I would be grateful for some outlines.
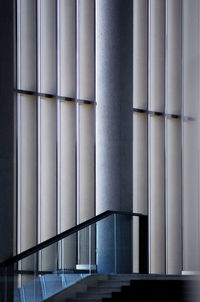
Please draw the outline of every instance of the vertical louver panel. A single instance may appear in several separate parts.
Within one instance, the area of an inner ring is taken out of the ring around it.
[[[133,118],[133,201],[134,199],[133,206],[133,212],[147,214],[147,201],[148,197],[147,186],[147,113],[135,113],[134,111]]]
[[[149,151],[149,214],[150,250],[150,273],[165,273],[165,190],[164,157],[164,117],[150,116],[149,119],[149,142],[150,146]]]
[[[164,112],[164,105],[165,97],[164,93],[165,89],[165,33],[165,0],[150,0],[149,3],[149,50],[148,48],[149,54],[149,79],[150,83],[149,98],[149,107],[151,110]]]
[[[79,215],[80,223],[94,216],[94,106],[90,105],[80,104],[79,109],[79,127],[80,125],[79,132],[80,130],[79,139],[80,145],[79,164],[80,172],[79,170],[80,184],[80,192],[79,190],[80,198],[80,204],[78,205],[79,209]]]
[[[40,154],[39,161],[39,206],[39,218],[40,222],[39,237],[39,241],[43,241],[55,235],[56,235],[56,101],[43,98],[42,97],[40,105],[40,115],[39,117],[40,121],[39,150]]]
[[[172,274],[176,274],[181,272],[181,264],[182,260],[181,253],[182,241],[181,243],[182,221],[181,214],[182,210],[181,205],[181,123],[180,119],[171,119],[166,120],[166,186],[166,246],[167,260],[166,258],[167,269],[167,273]]]
[[[133,3],[133,107],[138,108],[142,108],[147,109],[147,104],[148,96],[147,98],[148,70],[148,58],[147,54],[148,48],[148,0],[134,0]]]
[[[174,118],[166,118],[165,149],[166,168],[165,173],[166,191],[165,189],[166,201],[166,272],[170,274],[180,273],[182,268],[182,251],[181,253],[182,242],[181,238],[182,234],[182,222],[181,191],[181,173],[182,169],[181,164],[181,121],[180,117],[181,113],[182,91],[182,0],[168,0],[166,3],[166,43],[165,60],[166,64],[165,95],[165,109],[168,114],[179,114]]]
[[[60,189],[61,205],[60,218],[59,216],[61,227],[61,232],[75,225],[76,221],[76,156],[75,147],[76,139],[75,141],[76,133],[76,119],[75,121],[76,113],[75,103],[65,102],[61,102],[60,117],[60,142],[61,146],[60,155]]]
[[[199,263],[199,236],[198,227],[199,211],[198,200],[199,190],[197,181],[199,173],[198,168],[199,163],[196,140],[197,135],[197,131],[196,126],[194,121],[185,121],[183,124],[183,150],[184,148],[183,157],[183,270],[196,270],[197,266]]]
[[[37,42],[40,43],[40,47],[38,55],[40,61],[39,64],[39,71],[38,76],[40,84],[40,92],[45,93],[49,93],[56,94],[56,0],[38,0],[38,14],[39,12],[38,21],[38,32],[39,30],[38,38],[41,40]]]
[[[37,200],[36,185],[37,178],[36,177],[36,107],[36,98],[24,95],[18,95],[17,105],[18,113],[18,173],[18,242],[18,252],[23,251],[32,246],[36,245],[36,224],[37,220],[36,215],[36,210],[37,206],[36,201]]]
[[[57,68],[58,72],[58,89],[59,95],[68,97],[75,98],[76,94],[76,2],[73,0],[60,0],[56,2],[58,2],[57,17],[57,25],[58,23],[57,32],[58,43],[57,50],[59,59]]]
[[[94,0],[77,0],[77,99],[94,100]]]
[[[200,268],[199,257],[200,244],[199,233],[199,145],[198,121],[199,99],[200,94],[199,87],[200,65],[200,59],[199,45],[200,41],[199,36],[199,20],[200,4],[198,0],[187,1],[183,0],[183,54],[182,58],[183,70],[183,109],[182,107],[183,119],[182,126],[183,154],[182,158],[183,174],[182,182],[183,188],[183,270],[196,270]]]
[[[166,13],[166,59],[165,57],[166,63],[166,111],[171,114],[181,114],[181,106],[182,84],[182,9],[181,0],[167,0]]]
[[[57,3],[57,95],[65,97],[66,101],[57,100],[57,231],[60,232],[65,230],[75,225],[76,223],[76,107],[74,102],[76,95],[76,2],[72,0],[58,0]]]
[[[85,103],[84,99],[94,103],[94,0],[87,0],[85,1],[77,0],[77,88],[76,95],[78,100],[81,100],[81,104],[77,104],[77,191],[77,223],[88,219],[94,216],[94,105]]]
[[[36,2],[31,0],[25,1],[27,0],[18,0],[17,5],[18,9],[17,28],[17,49],[18,55],[17,53],[18,72],[17,70],[18,87],[19,89],[28,90],[36,90]]]

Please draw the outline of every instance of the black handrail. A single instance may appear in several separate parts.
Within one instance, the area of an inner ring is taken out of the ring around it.
[[[68,236],[73,234],[90,225],[97,222],[102,219],[113,214],[118,214],[131,216],[146,217],[147,217],[147,215],[136,213],[120,211],[110,211],[108,210],[76,226],[72,227],[72,228],[61,233],[37,245],[19,254],[8,259],[1,263],[0,262],[0,267],[4,267],[8,265],[12,264],[34,253],[35,253],[44,248],[59,241],[59,240],[63,239]]]

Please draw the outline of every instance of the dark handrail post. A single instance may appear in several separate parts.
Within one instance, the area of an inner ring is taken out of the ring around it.
[[[146,216],[140,216],[139,219],[139,273],[143,274],[147,274],[148,272],[148,217]]]

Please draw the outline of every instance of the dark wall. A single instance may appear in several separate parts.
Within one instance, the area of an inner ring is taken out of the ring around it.
[[[0,18],[0,35],[1,39],[0,50],[0,262],[9,257],[12,256],[13,250],[13,126],[14,122],[13,117],[13,0],[7,0],[5,1],[1,1]]]

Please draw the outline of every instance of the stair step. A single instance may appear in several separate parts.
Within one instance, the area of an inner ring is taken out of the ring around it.
[[[108,293],[102,292],[104,293],[94,292],[88,292],[84,293],[77,293],[77,298],[87,298],[91,299],[89,298],[98,299],[102,299],[103,297],[107,298],[112,297],[112,293]]]
[[[109,275],[108,281],[109,280],[114,280],[127,281],[135,279],[134,278],[134,276],[132,275],[124,275],[118,274],[120,275]]]
[[[101,298],[97,299],[91,298],[74,298],[72,299],[67,299],[66,302],[80,302],[78,301],[83,302],[102,302],[102,299]]]
[[[120,292],[121,290],[120,288],[112,287],[105,287],[101,286],[103,287],[94,287],[88,288],[88,292],[108,293],[116,292]]]
[[[107,281],[98,281],[98,287],[120,287],[126,285],[130,285],[130,281],[125,281],[113,280],[109,280]]]

